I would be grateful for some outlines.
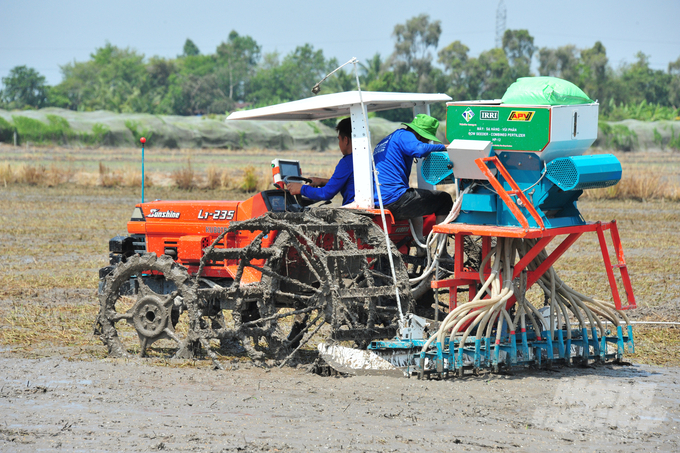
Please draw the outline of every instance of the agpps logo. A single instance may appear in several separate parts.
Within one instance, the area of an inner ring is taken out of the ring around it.
[[[497,111],[487,111],[484,110],[480,111],[480,119],[483,120],[491,120],[495,121],[499,120],[499,112]]]
[[[469,122],[475,115],[473,111],[468,107],[462,114],[462,115],[466,121],[467,122]]]
[[[523,121],[527,122],[531,121],[535,112],[533,111],[512,111],[508,117],[508,121]]]

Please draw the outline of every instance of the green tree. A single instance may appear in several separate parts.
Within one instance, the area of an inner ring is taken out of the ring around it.
[[[258,106],[301,99],[312,96],[311,88],[329,72],[337,67],[337,60],[326,61],[322,50],[314,50],[313,46],[309,44],[299,46],[280,61],[277,53],[265,55],[264,61],[250,81],[249,85],[247,99]],[[338,82],[329,79],[331,85]],[[323,84],[322,90],[328,89]]]
[[[59,90],[68,100],[68,108],[76,110],[94,110],[101,109],[119,112],[147,112],[154,111],[146,96],[149,90],[149,78],[147,69],[144,63],[144,56],[129,48],[121,49],[108,43],[104,47],[96,49],[89,61],[69,63],[61,67],[64,78],[59,85]]]
[[[506,30],[503,36],[502,42],[503,50],[512,69],[514,79],[530,76],[530,68],[533,55],[536,49],[533,38],[525,28],[518,30]]]
[[[680,107],[680,57],[674,62],[669,63],[668,68],[668,72],[671,78],[669,86],[669,104],[678,110]]]
[[[159,108],[180,115],[192,115],[212,113],[218,113],[222,114],[233,109],[234,101],[226,95],[216,75],[210,74],[201,76],[193,74],[172,74],[168,91]]]
[[[432,51],[436,50],[441,33],[441,21],[437,20],[430,22],[429,14],[421,14],[410,19],[404,24],[396,24],[392,35],[395,39],[395,49],[391,58],[391,66],[400,76],[409,72],[415,72],[417,81],[417,91],[427,91],[432,85],[430,74],[432,67]]]
[[[0,93],[0,102],[9,109],[40,108],[46,105],[47,99],[48,87],[44,76],[40,75],[35,69],[24,66],[17,66],[10,70],[8,77],[3,77],[2,82],[5,88]]]
[[[230,33],[227,41],[220,44],[217,49],[218,76],[228,88],[228,98],[243,100],[245,97],[244,86],[253,74],[255,68],[260,58],[261,49],[254,39],[249,36],[241,36],[233,29]]]
[[[168,92],[171,78],[178,70],[175,60],[171,60],[158,57],[152,57],[146,66],[148,81],[145,96],[150,106],[149,110],[155,113],[170,114],[175,113],[161,105]]]
[[[438,62],[445,67],[445,75],[448,86],[446,92],[455,100],[464,100],[469,98],[468,91],[468,79],[467,75],[468,69],[468,56],[469,48],[458,40],[453,42],[438,52]]]
[[[641,52],[636,53],[637,61],[631,65],[624,65],[621,76],[621,83],[624,85],[628,103],[633,103],[638,104],[643,101],[649,104],[669,105],[669,86],[671,82],[671,75],[661,70],[654,70],[649,67],[648,56]]]
[[[192,40],[187,38],[183,47],[183,52],[182,56],[186,57],[187,56],[195,56],[200,55],[200,50]]]
[[[501,98],[507,89],[515,80],[513,71],[503,50],[496,48],[481,53],[479,57],[470,59],[468,64],[467,79],[468,93],[472,99],[496,99]]]
[[[608,60],[605,47],[600,41],[596,41],[592,48],[581,51],[581,61],[579,69],[579,81],[572,81],[583,90],[591,98],[597,100],[602,104],[609,98],[609,94],[612,90],[610,76],[611,70],[608,66]]]
[[[377,53],[365,63],[359,63],[361,84],[366,85],[377,79],[384,70],[385,65],[383,60],[380,54]]]
[[[573,45],[566,45],[555,49],[551,49],[546,47],[541,48],[538,52],[539,68],[539,74],[542,76],[558,77],[569,81],[578,84],[579,80],[579,72],[580,58],[578,49]]]

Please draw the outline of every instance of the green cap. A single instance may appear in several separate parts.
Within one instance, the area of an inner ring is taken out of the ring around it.
[[[418,114],[411,123],[401,123],[404,125],[412,129],[420,135],[426,139],[441,143],[440,139],[437,139],[436,134],[439,124],[438,120],[428,115],[424,114]]]

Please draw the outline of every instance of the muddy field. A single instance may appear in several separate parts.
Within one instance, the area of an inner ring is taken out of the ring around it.
[[[679,369],[639,366],[521,372],[511,376],[488,375],[440,381],[370,377],[322,377],[297,369],[269,370],[234,364],[229,370],[216,371],[203,367],[186,369],[151,365],[145,361],[71,360],[56,357],[40,359],[0,358],[1,375],[0,406],[4,419],[0,430],[0,451],[208,451],[212,452],[319,451],[391,452],[400,451],[596,451],[600,452],[673,451],[680,449],[680,403],[677,390]]]
[[[91,332],[97,311],[97,270],[106,264],[108,238],[125,232],[125,225],[139,196],[137,188],[0,185],[0,451],[466,451],[680,451],[680,403],[677,395],[680,376],[680,336],[677,328],[636,326],[637,354],[628,357],[635,365],[560,369],[553,371],[519,370],[511,376],[489,374],[441,381],[371,377],[323,377],[307,372],[314,350],[306,350],[301,365],[282,369],[257,366],[240,352],[215,350],[225,370],[213,370],[210,360],[172,361],[159,349],[154,359],[114,360],[105,357],[105,348]],[[679,202],[585,199],[579,204],[587,220],[617,219],[639,307],[630,314],[635,321],[680,321],[680,231],[680,206]],[[579,291],[609,299],[596,237],[584,237],[555,266],[562,278]],[[168,199],[243,199],[248,195],[226,190],[179,191],[170,187],[153,186],[149,197]],[[623,168],[661,168],[659,155],[637,155]],[[252,163],[265,164],[271,156],[258,153]],[[320,158],[324,165],[338,156],[324,153]],[[668,174],[679,174],[677,158]],[[13,165],[21,156],[11,155]]]

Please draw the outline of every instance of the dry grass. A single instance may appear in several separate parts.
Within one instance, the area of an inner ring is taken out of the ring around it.
[[[122,181],[122,176],[118,174],[114,173],[106,166],[100,162],[99,165],[99,182],[102,187],[117,187],[121,185]]]
[[[302,160],[305,174],[321,176],[330,175],[340,157],[337,151],[316,152],[312,151],[296,152],[294,156],[285,156],[288,152],[257,150],[240,151],[218,150],[170,150],[154,149],[147,152],[146,159],[145,186],[179,187],[191,191],[202,189],[248,192],[263,190],[270,187],[271,178],[270,161],[277,156]],[[42,187],[50,187],[62,184],[76,185],[86,187],[139,187],[141,183],[141,174],[139,162],[139,149],[95,149],[40,147],[14,147],[0,143],[0,186],[5,187],[12,185],[32,185]]]
[[[247,166],[243,171],[243,175],[241,181],[240,188],[245,192],[252,192],[256,191],[261,184],[259,176],[257,171],[254,166]]]
[[[205,188],[212,190],[216,189],[222,185],[222,182],[224,173],[220,172],[215,166],[209,166],[206,172],[206,181]]]
[[[624,175],[618,184],[607,188],[590,190],[585,192],[585,196],[589,198],[600,199],[627,199],[639,201],[657,199],[663,199],[673,201],[680,201],[680,186],[657,172],[646,170],[641,171],[631,171]]]
[[[191,190],[196,188],[195,178],[196,176],[194,171],[191,165],[191,160],[187,160],[187,164],[183,167],[172,172],[172,178],[178,188],[185,190]]]
[[[5,188],[10,184],[14,184],[16,180],[15,179],[15,175],[10,164],[4,164],[0,166],[0,181]]]
[[[662,366],[678,366],[680,363],[680,329],[673,327],[648,327],[634,326],[635,353],[625,357],[629,360],[639,363],[644,363]]]
[[[92,314],[97,312],[98,308],[94,302],[85,303],[45,304],[18,303],[14,302],[7,307],[3,307],[1,320],[3,327],[0,331],[0,342],[4,345],[11,345],[14,351],[28,353],[51,346],[57,346],[63,348],[92,348],[98,341],[93,334],[93,321]]]

